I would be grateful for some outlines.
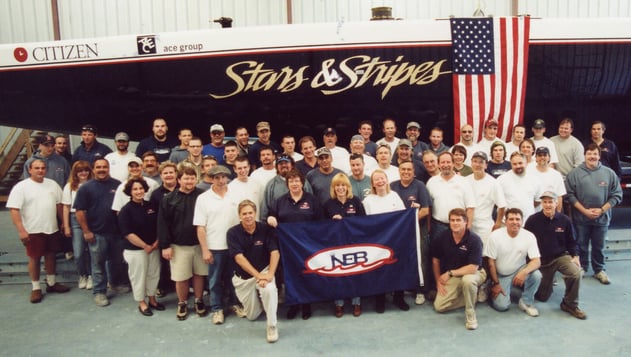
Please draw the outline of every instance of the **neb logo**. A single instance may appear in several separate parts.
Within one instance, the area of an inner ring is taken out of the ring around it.
[[[310,257],[305,262],[306,270],[302,273],[309,274],[316,274],[324,276],[347,276],[365,273],[379,268],[387,264],[393,264],[398,260],[394,258],[394,252],[388,247],[375,244],[356,244],[325,249],[317,252]]]

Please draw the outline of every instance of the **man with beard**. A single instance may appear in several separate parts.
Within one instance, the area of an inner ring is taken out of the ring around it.
[[[128,177],[128,162],[137,156],[136,155],[128,151],[129,141],[129,136],[124,132],[118,132],[115,136],[116,151],[106,155],[105,158],[109,162],[110,168],[110,176],[122,182],[126,181]]]
[[[274,163],[275,158],[273,148],[269,147],[264,147],[257,150],[260,154],[260,166],[252,172],[250,176],[254,179],[258,180],[263,187],[265,187],[269,181],[273,179],[276,174]],[[250,163],[252,162],[250,159]]]
[[[157,118],[153,120],[152,131],[152,135],[140,141],[135,152],[136,156],[142,157],[145,152],[152,151],[157,155],[158,163],[160,163],[168,160],[170,156],[172,148],[178,144],[176,142],[167,136],[168,128],[165,118]]]
[[[262,166],[263,164],[261,161],[260,152],[264,147],[268,147],[272,149],[272,156],[274,157],[282,153],[282,147],[278,143],[271,141],[271,127],[269,123],[270,122],[262,121],[257,123],[256,127],[258,139],[251,146],[248,154],[252,169],[253,170]]]
[[[429,145],[423,141],[419,140],[421,127],[420,124],[414,121],[412,121],[407,123],[406,130],[406,136],[411,144],[411,148],[413,152],[412,159],[422,163],[422,155],[425,150],[429,149]],[[395,153],[396,158],[397,153]]]
[[[97,131],[96,127],[90,124],[85,124],[81,130],[81,135],[82,141],[78,147],[75,150],[72,156],[71,165],[80,160],[86,161],[93,165],[96,159],[104,158],[108,154],[113,151],[108,146],[98,142],[97,139]]]
[[[108,277],[113,290],[120,293],[125,293],[130,291],[128,286],[123,285],[127,279],[127,275],[120,245],[122,238],[119,232],[116,214],[111,209],[115,193],[121,182],[109,176],[109,162],[102,158],[96,160],[93,165],[94,178],[80,186],[75,199],[74,206],[76,210],[76,218],[83,232],[84,237],[89,246],[91,258],[91,269],[93,281],[93,291],[95,304],[102,307],[110,304],[106,294]],[[109,261],[109,268],[106,274],[106,265]]]
[[[535,212],[535,207],[539,205],[538,199],[542,192],[541,185],[534,176],[528,175],[526,171],[525,156],[519,152],[515,152],[510,156],[511,170],[498,177],[497,180],[501,187],[505,197],[506,203],[506,207],[515,208],[520,208],[523,222]]]
[[[288,189],[286,181],[286,176],[289,171],[294,168],[294,162],[292,157],[284,154],[277,158],[276,163],[276,169],[277,175],[267,183],[264,190],[263,199],[261,206],[261,211],[260,213],[261,221],[266,221],[267,219],[270,207],[277,201],[279,197],[287,193]],[[312,187],[307,180],[302,188],[306,192],[313,193]]]

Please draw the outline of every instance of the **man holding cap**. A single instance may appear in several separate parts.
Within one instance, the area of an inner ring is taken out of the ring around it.
[[[571,221],[568,217],[561,213],[557,212],[558,198],[554,192],[545,191],[540,197],[543,209],[529,218],[523,227],[535,235],[541,256],[541,265],[539,269],[542,275],[541,282],[535,297],[539,301],[547,302],[553,291],[553,284],[554,276],[557,271],[561,273],[565,282],[565,293],[560,305],[560,309],[583,321],[588,316],[578,307],[579,297],[579,291],[581,280],[581,273],[580,262]]]
[[[278,143],[271,141],[271,130],[270,123],[266,121],[262,121],[256,124],[256,129],[258,138],[256,142],[254,142],[250,148],[248,153],[248,157],[252,167],[252,171],[261,166],[262,164],[260,158],[260,152],[263,147],[271,147],[273,152],[273,156],[280,155],[283,151],[282,147]]]
[[[37,138],[38,150],[25,162],[22,179],[26,179],[30,177],[29,169],[31,163],[35,160],[40,160],[45,163],[46,167],[45,177],[54,180],[62,189],[69,178],[70,168],[69,162],[61,156],[55,153],[55,139],[49,135],[44,135]]]
[[[210,155],[214,156],[217,160],[220,165],[224,165],[224,142],[225,132],[224,127],[220,124],[213,124],[210,128],[210,134],[211,142],[203,146],[202,153],[203,156]]]
[[[313,169],[307,174],[306,178],[313,190],[314,195],[322,206],[330,199],[330,189],[332,178],[338,173],[342,173],[342,171],[332,166],[332,156],[330,151],[327,147],[322,147],[316,151],[317,160],[319,165],[317,169]]]
[[[230,170],[221,164],[209,169],[208,175],[212,178],[213,183],[210,189],[197,197],[193,219],[193,224],[196,228],[203,259],[208,266],[208,277],[210,296],[210,306],[213,324],[222,324],[224,320],[224,308],[223,303],[224,289],[228,290],[228,303],[232,310],[240,317],[246,317],[238,303],[234,288],[231,281],[232,272],[227,242],[227,230],[239,223],[238,212],[237,208],[238,204],[228,190],[228,178],[231,174]]]
[[[81,135],[82,141],[78,147],[75,150],[72,156],[71,164],[79,160],[88,161],[92,166],[96,159],[105,158],[106,155],[113,151],[107,146],[97,141],[97,131],[96,127],[90,124],[85,124],[81,129]]]
[[[138,158],[135,154],[128,151],[129,141],[129,137],[127,133],[123,132],[118,132],[115,136],[116,151],[106,155],[105,158],[110,164],[110,176],[122,182],[126,181],[129,175],[128,170],[128,163],[134,158]]]
[[[533,124],[532,131],[534,135],[532,139],[535,144],[535,148],[538,148],[544,146],[548,148],[550,157],[550,165],[554,168],[558,162],[558,158],[555,147],[554,143],[548,138],[544,136],[546,129],[546,125],[544,119],[536,119]]]

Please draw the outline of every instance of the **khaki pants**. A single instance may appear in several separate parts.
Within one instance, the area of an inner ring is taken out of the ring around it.
[[[155,296],[160,274],[160,250],[157,249],[148,254],[143,250],[131,250],[127,249],[123,251],[123,256],[128,265],[128,274],[132,289],[133,295],[135,301],[144,301],[146,296]]]
[[[437,312],[443,312],[464,307],[465,307],[465,312],[470,312],[474,311],[477,298],[478,286],[486,280],[486,271],[483,268],[475,273],[462,276],[463,277],[454,277],[450,278],[446,286],[447,294],[443,295],[437,294],[434,303],[434,307]]]
[[[250,320],[256,320],[261,313],[265,310],[267,317],[267,326],[276,326],[277,322],[278,296],[277,288],[274,279],[263,288],[258,285],[255,278],[243,279],[235,275],[231,278],[234,286],[236,295],[243,306],[246,316]],[[268,270],[266,268],[264,272]]]

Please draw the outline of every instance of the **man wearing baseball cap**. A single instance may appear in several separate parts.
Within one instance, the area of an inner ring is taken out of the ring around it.
[[[554,143],[548,138],[544,136],[546,129],[546,122],[542,119],[536,119],[533,124],[532,131],[534,135],[532,139],[535,144],[535,148],[538,148],[544,146],[548,148],[550,157],[549,163],[553,168],[558,162],[558,158],[555,147]]]
[[[108,146],[97,141],[98,130],[93,124],[85,124],[81,129],[81,135],[82,141],[78,147],[75,150],[72,156],[71,163],[72,164],[77,161],[81,160],[88,161],[92,166],[96,160],[103,158],[113,151]]]
[[[557,271],[562,274],[565,284],[565,292],[559,308],[564,311],[579,319],[583,320],[588,317],[579,307],[579,290],[582,277],[579,258],[572,223],[568,217],[557,211],[557,195],[550,191],[545,191],[540,197],[543,210],[528,218],[524,228],[531,232],[535,235],[541,256],[541,265],[539,269],[542,276],[541,282],[535,296],[537,300],[544,302],[548,300],[552,293],[554,276]]]
[[[224,143],[225,131],[223,125],[219,124],[213,124],[210,128],[210,134],[211,142],[203,146],[202,153],[203,156],[210,155],[214,156],[217,160],[218,164],[222,165],[225,163],[224,158]]]
[[[260,158],[260,152],[263,147],[271,147],[274,156],[280,155],[283,151],[282,147],[278,143],[271,141],[271,127],[269,122],[265,121],[257,122],[256,129],[257,134],[258,138],[257,141],[253,143],[249,150],[248,155],[249,160],[253,171],[257,168],[261,167],[262,165]]]
[[[118,132],[115,136],[116,151],[113,152],[106,155],[105,158],[110,164],[110,176],[122,182],[126,182],[129,175],[128,168],[128,164],[133,158],[137,158],[135,154],[128,151],[129,141],[129,137],[127,133],[123,132]]]
[[[318,168],[312,170],[307,174],[306,179],[310,184],[313,190],[314,195],[318,200],[318,202],[322,205],[330,199],[330,187],[332,179],[337,173],[342,173],[342,171],[332,166],[332,158],[331,151],[325,147],[321,147],[316,152],[318,164]]]
[[[40,160],[44,162],[46,166],[46,172],[45,177],[54,180],[62,189],[69,178],[70,170],[70,166],[67,160],[55,153],[54,144],[55,146],[55,139],[49,135],[44,135],[37,138],[38,149],[25,163],[22,178],[25,179],[30,177],[29,170],[30,164],[35,160]]]

